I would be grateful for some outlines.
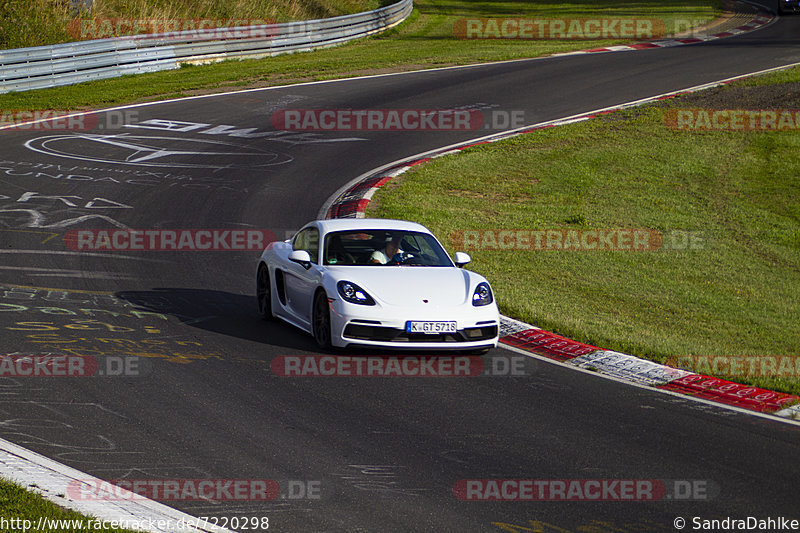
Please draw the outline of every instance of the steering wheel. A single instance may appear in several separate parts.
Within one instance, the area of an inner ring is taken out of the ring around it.
[[[395,254],[389,262],[391,264],[395,264],[399,265],[404,264],[417,264],[418,259],[412,254],[404,252],[399,252]]]

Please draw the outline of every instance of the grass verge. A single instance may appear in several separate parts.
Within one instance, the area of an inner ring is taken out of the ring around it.
[[[800,109],[800,68],[653,105],[621,111],[585,122],[540,131],[431,161],[393,181],[374,196],[367,216],[410,219],[427,225],[450,246],[464,230],[581,230],[627,228],[656,230],[665,236],[664,246],[655,251],[621,251],[491,249],[491,242],[469,252],[473,258],[472,268],[490,278],[503,313],[581,341],[664,363],[667,357],[688,355],[729,356],[777,355],[800,356],[800,220],[800,159],[790,156],[800,150],[800,128],[783,132],[692,132],[671,130],[664,124],[667,108],[742,108],[736,102],[748,101],[754,109]],[[800,367],[793,365],[793,373],[780,377],[729,376],[732,380],[800,395]]]
[[[91,11],[79,11],[71,6],[69,0],[4,0],[0,5],[0,49],[47,45],[83,39],[78,20],[87,21],[91,19],[107,23],[101,37],[109,37],[146,32],[133,30],[130,21],[139,21],[144,26],[151,24],[161,27],[170,21],[179,24],[179,28],[192,29],[188,21],[202,19],[212,27],[227,27],[226,20],[258,19],[281,22],[322,18],[360,12],[380,7],[380,0],[229,0],[224,2],[204,1],[114,0],[93,0]]]
[[[454,36],[454,23],[465,18],[498,17],[548,18],[615,17],[663,19],[668,32],[689,22],[700,25],[721,14],[720,0],[675,0],[666,3],[658,0],[577,0],[567,3],[551,3],[520,1],[418,0],[413,15],[398,27],[380,35],[334,48],[305,53],[197,66],[187,66],[178,70],[144,74],[69,86],[0,95],[0,109],[29,110],[91,108],[252,87],[277,85],[378,73],[542,56],[560,52],[619,44],[622,40],[556,40],[460,39]]]
[[[5,532],[12,533],[24,533],[35,530],[40,523],[45,527],[39,531],[55,531],[66,533],[108,532],[115,533],[134,533],[128,529],[95,527],[96,519],[81,514],[77,512],[64,509],[36,494],[28,491],[15,483],[0,479],[0,529]],[[107,526],[113,525],[107,522]]]

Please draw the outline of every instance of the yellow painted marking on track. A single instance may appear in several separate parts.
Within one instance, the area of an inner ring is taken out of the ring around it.
[[[27,233],[49,235],[46,239],[40,242],[40,244],[44,244],[54,238],[59,236],[60,233],[29,230],[15,229],[0,229],[0,231],[5,232],[16,232]]]
[[[24,285],[0,283],[0,287],[8,287],[28,289],[57,292],[78,293],[84,294],[105,295],[114,295],[114,291],[95,291],[71,289],[55,288],[43,287]]]

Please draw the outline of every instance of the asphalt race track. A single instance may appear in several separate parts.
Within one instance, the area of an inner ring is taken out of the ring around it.
[[[134,107],[97,117],[106,129],[81,131],[0,131],[0,325],[3,353],[89,355],[101,362],[120,353],[143,356],[139,377],[47,378],[0,378],[0,436],[103,479],[266,479],[278,481],[282,496],[270,501],[172,501],[168,504],[198,516],[269,516],[270,531],[435,532],[536,530],[529,520],[575,531],[674,531],[674,518],[798,517],[799,428],[629,386],[524,357],[523,375],[451,379],[373,378],[282,378],[269,369],[276,356],[317,353],[312,339],[286,325],[260,321],[254,302],[255,251],[72,252],[63,239],[69,230],[82,228],[187,229],[268,229],[280,237],[315,217],[325,200],[347,181],[387,162],[493,131],[429,132],[340,131],[308,134],[275,132],[269,118],[275,111],[288,108],[362,109],[461,108],[497,113],[523,112],[527,125],[800,61],[800,18],[787,17],[750,34],[691,46],[524,61],[242,92]],[[452,490],[461,479],[665,480],[669,496],[656,501],[522,502],[461,501]],[[518,354],[499,348],[484,358],[497,368]],[[687,482],[696,489],[688,500],[680,490]]]

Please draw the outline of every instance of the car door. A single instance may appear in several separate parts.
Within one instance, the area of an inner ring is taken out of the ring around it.
[[[293,241],[293,250],[304,250],[308,252],[312,260],[311,267],[307,269],[302,265],[289,260],[284,278],[287,302],[287,306],[296,319],[310,326],[312,303],[314,292],[321,278],[321,270],[319,264],[319,244],[320,240],[319,229],[314,226],[309,226],[298,233]]]

